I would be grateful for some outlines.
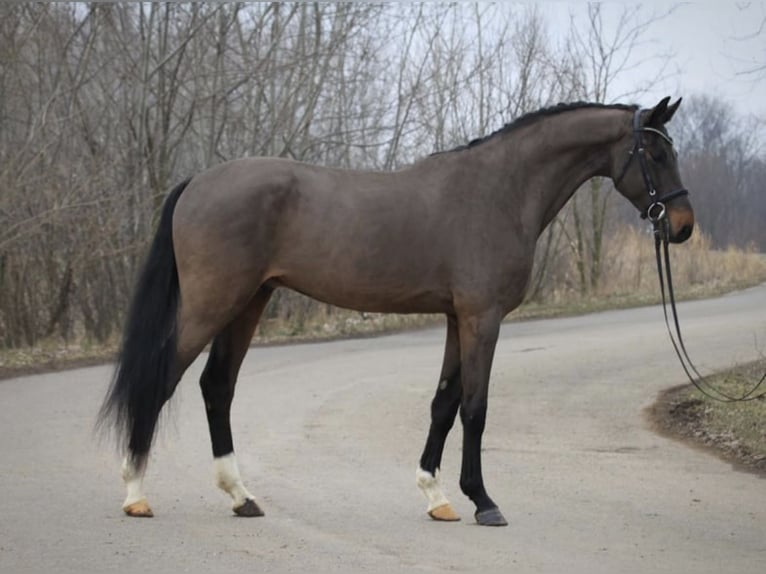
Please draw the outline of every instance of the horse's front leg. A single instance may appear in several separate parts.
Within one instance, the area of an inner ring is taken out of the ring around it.
[[[488,389],[491,367],[502,315],[498,310],[489,310],[484,312],[459,315],[458,323],[461,357],[461,370],[462,396],[460,408],[460,414],[463,427],[463,447],[460,483],[461,489],[476,505],[475,518],[480,525],[493,526],[506,526],[507,522],[486,491],[483,480],[481,462],[481,442],[486,420]]]
[[[456,318],[448,315],[447,336],[443,364],[437,390],[431,405],[431,423],[429,433],[416,475],[417,484],[428,500],[428,513],[434,520],[447,521],[455,521],[460,520],[442,490],[439,482],[438,473],[447,436],[452,426],[460,404],[461,391],[460,374],[460,349]]]

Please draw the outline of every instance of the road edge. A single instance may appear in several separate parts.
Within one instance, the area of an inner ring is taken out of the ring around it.
[[[696,433],[701,425],[690,424],[678,409],[679,404],[678,399],[680,395],[684,394],[691,388],[691,384],[683,384],[664,389],[658,393],[653,403],[643,409],[643,415],[652,432],[690,448],[716,457],[730,465],[734,471],[750,473],[766,480],[766,467],[755,467],[743,460],[736,452],[726,448],[714,441],[704,440],[703,435]]]

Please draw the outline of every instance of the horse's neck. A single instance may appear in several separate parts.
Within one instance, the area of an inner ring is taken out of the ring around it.
[[[629,122],[625,111],[608,109],[587,109],[567,112],[545,118],[514,135],[528,138],[526,142],[518,146],[520,154],[512,164],[526,174],[521,189],[513,190],[523,208],[525,218],[538,224],[535,230],[539,236],[581,185],[594,176],[611,176],[610,155],[612,147],[624,134]]]

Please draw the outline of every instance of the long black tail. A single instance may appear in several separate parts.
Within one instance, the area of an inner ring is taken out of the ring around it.
[[[172,393],[176,384],[174,369],[177,341],[177,316],[179,297],[178,277],[172,239],[172,216],[179,197],[190,181],[186,180],[174,188],[165,200],[157,231],[139,276],[126,321],[122,342],[113,379],[99,414],[99,427],[114,426],[119,446],[127,449],[134,462],[141,464],[150,449],[161,408]]]

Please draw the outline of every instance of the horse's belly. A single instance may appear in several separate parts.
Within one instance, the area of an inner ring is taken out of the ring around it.
[[[410,284],[403,282],[396,284],[390,281],[382,281],[375,284],[361,280],[344,278],[337,276],[335,281],[318,278],[301,277],[299,274],[286,274],[270,279],[268,283],[274,286],[284,286],[317,300],[340,307],[359,311],[387,313],[444,313],[452,311],[452,296],[447,290],[424,285]]]

